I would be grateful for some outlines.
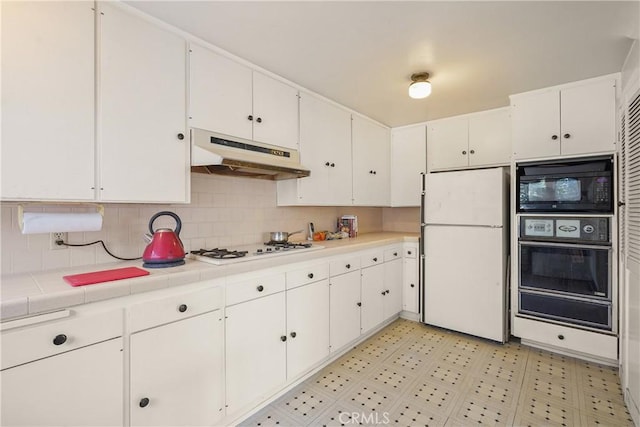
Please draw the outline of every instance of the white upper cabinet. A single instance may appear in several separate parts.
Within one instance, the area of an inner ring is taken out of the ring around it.
[[[100,199],[104,201],[169,202],[188,202],[189,158],[189,141],[186,129],[186,41],[177,35],[108,3],[101,3],[100,37],[99,126]]]
[[[393,129],[391,133],[390,187],[390,203],[392,207],[413,206],[420,206],[421,178],[420,174],[426,172],[426,125],[421,125]]]
[[[515,159],[538,158],[587,154],[614,151],[616,138],[615,118],[616,80],[615,75],[560,86],[511,96],[513,136],[513,154]]]
[[[360,206],[389,206],[389,191],[390,185],[389,166],[390,132],[387,128],[353,114],[352,121],[353,185],[353,204]]]
[[[296,89],[203,47],[191,43],[190,48],[190,91],[189,126],[274,145],[297,149],[298,141],[298,101]]]
[[[352,204],[352,167],[351,144],[351,113],[333,104],[308,94],[300,94],[300,153],[301,163],[311,171],[311,176],[294,180],[278,181],[278,205],[325,205],[344,206]]]
[[[94,128],[94,3],[85,1],[71,2],[1,2],[2,78],[2,162],[2,199],[91,200],[95,197]]]
[[[510,114],[508,108],[497,109],[432,121],[427,124],[427,163],[429,171],[461,169],[472,167],[506,165],[510,163],[511,143]]]

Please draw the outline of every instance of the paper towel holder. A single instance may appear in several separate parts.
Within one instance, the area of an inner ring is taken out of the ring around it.
[[[24,229],[24,219],[25,207],[33,205],[44,206],[58,205],[76,207],[91,207],[95,208],[97,213],[104,217],[104,206],[100,204],[92,203],[75,203],[71,202],[67,203],[32,202],[31,202],[24,204],[18,204],[17,208],[18,218],[18,225],[21,231]],[[59,231],[65,231],[63,230],[56,230]]]

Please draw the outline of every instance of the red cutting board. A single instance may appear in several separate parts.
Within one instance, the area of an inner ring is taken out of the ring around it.
[[[113,269],[73,275],[63,276],[63,279],[73,287],[105,282],[119,280],[129,278],[150,275],[148,271],[135,267],[127,267],[125,268]]]

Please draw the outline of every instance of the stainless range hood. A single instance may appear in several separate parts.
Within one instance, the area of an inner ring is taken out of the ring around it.
[[[273,180],[279,180],[299,178],[309,176],[311,172],[299,163],[299,154],[297,150],[285,148],[229,136],[199,129],[192,127],[191,132],[192,151],[191,156],[191,168],[192,172],[241,176]]]

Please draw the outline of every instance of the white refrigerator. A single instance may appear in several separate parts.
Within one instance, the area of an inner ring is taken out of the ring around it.
[[[507,168],[484,169],[433,173],[426,174],[423,194],[422,221],[422,319],[424,323],[504,343],[508,338],[508,247],[509,177]]]

